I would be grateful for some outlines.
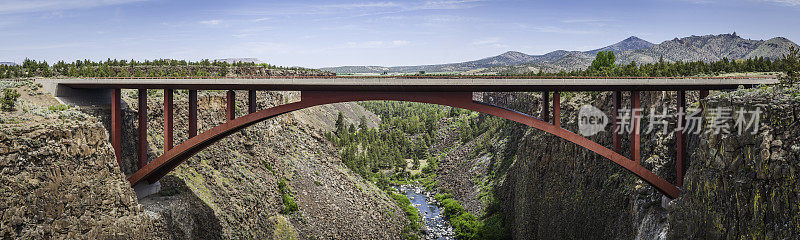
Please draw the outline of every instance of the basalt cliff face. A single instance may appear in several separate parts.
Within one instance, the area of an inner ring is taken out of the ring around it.
[[[124,177],[134,172],[136,141],[136,91],[124,91],[123,132],[123,164],[118,166],[108,139],[108,110],[101,107],[64,108],[32,84],[15,84],[11,86],[24,92],[17,110],[0,118],[0,163],[2,167],[0,205],[0,237],[18,239],[64,238],[137,239],[399,239],[406,221],[402,211],[381,190],[351,172],[342,164],[334,147],[321,135],[333,125],[339,111],[344,112],[346,121],[356,123],[363,114],[374,127],[380,119],[355,104],[334,104],[296,112],[264,121],[226,138],[194,156],[161,180],[161,191],[139,200]],[[149,95],[148,128],[149,158],[153,159],[162,153],[163,112],[160,91],[151,91]],[[205,130],[224,122],[225,92],[203,91],[200,95],[199,129]],[[186,140],[186,92],[177,91],[175,98],[175,130],[176,144]],[[299,99],[298,93],[277,92],[271,93],[260,92],[258,105],[261,109]],[[298,210],[285,210],[288,205],[282,195],[290,196]],[[245,114],[246,104],[241,100],[237,104],[239,117]],[[246,92],[237,92],[239,96],[247,96]]]
[[[521,124],[510,123],[464,144],[458,144],[442,157],[438,177],[440,190],[449,189],[472,213],[501,212],[514,239],[672,239],[701,238],[705,239],[750,238],[786,239],[800,237],[800,190],[796,181],[799,151],[797,116],[800,105],[794,88],[767,87],[759,89],[715,92],[704,103],[706,108],[727,107],[734,118],[725,122],[734,133],[718,136],[704,127],[702,135],[688,135],[689,164],[681,197],[670,201],[654,189],[614,163],[576,145],[559,138]],[[642,165],[671,182],[675,182],[676,141],[674,132],[663,133],[659,123],[653,131],[642,135]],[[588,93],[582,94],[562,93],[562,127],[577,133],[577,110],[586,103],[597,107],[610,116],[611,95],[607,93]],[[539,94],[486,93],[482,97],[484,101],[539,116],[541,107]],[[669,114],[675,114],[675,92],[642,92],[643,131],[650,125],[651,106],[660,113],[665,106]],[[738,135],[735,126],[735,111],[741,107],[752,110],[759,106],[763,111],[757,132]],[[611,147],[611,134],[607,131],[588,138],[605,146]],[[699,107],[696,92],[688,95],[689,107]],[[629,156],[628,136],[623,135],[622,155]],[[448,143],[447,137],[439,137],[436,141]],[[714,119],[715,115],[707,111],[706,118]],[[487,204],[494,197],[497,205]],[[668,129],[676,128],[673,120]]]
[[[0,238],[7,239],[168,239],[182,237],[168,230],[166,221],[145,214],[137,202],[136,196],[118,167],[105,129],[97,119],[72,109],[47,108],[56,103],[53,99],[31,89],[28,83],[11,86],[22,93],[22,101],[18,102],[17,111],[5,112],[0,117]]]

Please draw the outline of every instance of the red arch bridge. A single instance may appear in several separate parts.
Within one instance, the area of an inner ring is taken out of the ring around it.
[[[654,187],[669,198],[678,198],[687,164],[685,133],[677,132],[677,182],[673,184],[640,165],[640,127],[639,118],[631,117],[631,157],[621,156],[621,135],[615,131],[613,135],[613,146],[609,148],[562,128],[560,122],[560,92],[571,91],[613,91],[612,123],[616,124],[623,91],[630,91],[631,109],[640,108],[639,91],[677,91],[678,107],[685,107],[686,102],[685,91],[699,91],[701,98],[707,96],[709,90],[736,89],[740,86],[749,87],[761,84],[774,84],[778,81],[773,78],[565,78],[558,79],[540,78],[474,76],[406,76],[401,77],[277,77],[255,78],[215,78],[211,79],[189,78],[176,79],[156,78],[102,78],[56,79],[46,80],[45,86],[59,98],[85,102],[90,95],[106,95],[102,101],[111,101],[111,140],[118,162],[121,157],[121,89],[139,89],[138,152],[138,171],[127,178],[132,186],[144,181],[154,183],[199,151],[233,133],[263,120],[294,111],[320,105],[343,102],[375,100],[394,100],[436,104],[466,109],[496,116],[524,124],[549,133],[594,152],[626,169]],[[543,92],[544,101],[541,119],[515,111],[473,100],[473,92]],[[164,93],[164,154],[148,163],[146,131],[147,89],[162,89]],[[227,121],[202,133],[197,132],[197,90],[227,90]],[[189,139],[173,147],[173,93],[175,89],[189,89]],[[264,109],[256,109],[256,91],[301,91],[300,101]],[[248,90],[249,114],[237,117],[234,110],[235,95],[233,90]],[[685,121],[682,115],[676,121]],[[549,96],[552,91],[552,106]]]

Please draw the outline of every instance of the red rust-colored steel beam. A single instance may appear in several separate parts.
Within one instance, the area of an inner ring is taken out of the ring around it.
[[[236,118],[235,113],[235,93],[233,90],[229,90],[228,92],[227,90],[227,102],[226,113],[227,121],[231,121],[235,119]]]
[[[560,105],[560,93],[558,92],[554,92],[553,95],[553,109],[554,107],[553,116],[553,123],[557,128],[561,128],[561,120],[560,115],[561,110]]]
[[[188,134],[189,138],[191,138],[197,135],[197,90],[189,90],[189,98],[188,102],[189,106],[188,121]]]
[[[167,151],[173,148],[173,112],[174,114],[173,107],[173,89],[164,89],[164,105],[163,109],[164,113],[163,112],[164,122],[164,151]]]
[[[550,109],[549,92],[547,91],[543,92],[542,93],[543,102],[542,115],[542,120],[546,122],[550,122]]]
[[[122,130],[121,109],[121,89],[112,89],[111,117],[111,141],[114,151],[117,162],[121,167],[121,153],[122,155],[121,146],[121,134]]]
[[[612,117],[613,122],[612,125],[612,129],[613,135],[612,139],[613,143],[613,150],[618,153],[621,153],[621,136],[620,131],[616,128],[620,127],[618,124],[618,119],[621,106],[621,95],[622,95],[621,91],[614,91],[612,95],[613,100]]]
[[[257,107],[256,90],[249,90],[248,93],[248,113],[252,114],[253,113],[257,111]]]
[[[677,167],[676,165],[677,173],[677,186],[681,187],[683,183],[683,178],[688,165],[688,162],[686,158],[686,150],[685,133],[682,128],[685,128],[685,110],[686,102],[685,91],[677,91],[677,106],[679,112],[684,112],[684,114],[678,114],[676,134],[677,136]]]
[[[631,134],[631,158],[636,164],[640,164],[640,133],[641,115],[640,96],[638,91],[631,91],[631,112],[632,110],[631,119],[631,125],[632,129]]]
[[[302,92],[301,101],[278,106],[262,110],[255,113],[246,115],[214,127],[207,131],[178,145],[129,177],[129,182],[134,185],[142,181],[155,182],[184,161],[199,151],[227,136],[249,126],[270,118],[294,111],[320,105],[343,102],[383,100],[405,101],[437,104],[480,112],[518,122],[547,132],[592,151],[616,163],[645,181],[670,198],[675,198],[681,193],[679,189],[651,171],[623,156],[597,143],[564,129],[522,113],[496,106],[473,101],[471,92],[441,92],[433,94],[429,92],[361,92],[347,91],[341,92],[328,91],[324,92]]]
[[[139,103],[138,118],[138,166],[140,170],[148,163],[147,152],[147,89],[138,89],[138,99]]]

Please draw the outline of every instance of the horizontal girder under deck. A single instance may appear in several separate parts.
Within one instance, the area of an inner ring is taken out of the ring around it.
[[[737,89],[739,86],[750,87],[761,84],[775,84],[779,82],[776,78],[739,77],[731,78],[554,78],[487,77],[483,78],[472,77],[454,78],[417,77],[275,77],[271,78],[81,78],[44,79],[54,83],[72,88],[137,89],[181,89],[204,90],[262,90],[285,91],[374,91],[383,92],[387,91],[398,92],[499,92],[536,91],[661,91]]]

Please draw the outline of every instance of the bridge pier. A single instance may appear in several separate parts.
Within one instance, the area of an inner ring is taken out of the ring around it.
[[[122,153],[121,144],[122,121],[121,114],[121,89],[117,88],[110,90],[112,91],[111,112],[111,137],[110,135],[112,145],[118,165],[122,166],[121,165],[121,157]]]
[[[164,89],[164,106],[163,110],[164,124],[164,150],[165,152],[173,148],[173,115],[174,111],[173,110],[173,89]]]
[[[676,136],[677,144],[677,156],[676,167],[677,171],[676,180],[676,186],[681,187],[683,182],[684,175],[687,168],[686,152],[686,144],[685,139],[686,135],[683,128],[685,127],[685,106],[686,104],[685,91],[682,90],[677,92],[677,107],[678,107]]]
[[[188,138],[191,138],[197,135],[197,90],[189,90],[189,97],[188,104],[189,102],[188,124]]]
[[[561,128],[560,113],[560,93],[558,92],[554,92],[553,95],[553,106],[554,110],[553,115],[553,123],[557,128]]]
[[[138,164],[139,170],[147,164],[147,100],[147,89],[138,89],[138,99],[139,103],[138,118]]]
[[[631,160],[640,165],[640,122],[641,115],[640,96],[639,91],[631,91],[631,122],[632,120],[631,127],[632,127],[631,134]]]
[[[235,113],[235,93],[232,89],[227,92],[227,96],[226,119],[227,121],[231,121],[235,119],[236,118]]]
[[[613,135],[612,139],[613,143],[613,150],[617,153],[621,153],[621,138],[620,129],[616,129],[620,127],[618,122],[619,112],[621,105],[621,91],[614,91],[612,96],[613,100],[612,116],[613,122],[612,129]]]
[[[253,113],[257,111],[257,102],[256,93],[258,93],[254,90],[249,90],[248,93],[248,113],[252,114]]]
[[[545,122],[550,122],[550,111],[549,107],[550,107],[549,97],[549,93],[548,91],[544,91],[543,93],[542,91],[542,96],[543,100],[542,101],[543,105],[542,110],[542,120]]]

